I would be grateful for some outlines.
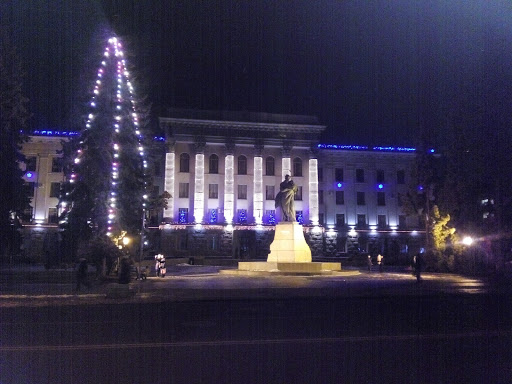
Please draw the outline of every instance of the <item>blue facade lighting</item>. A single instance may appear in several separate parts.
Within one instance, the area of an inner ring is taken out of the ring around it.
[[[327,144],[319,144],[316,146],[320,149],[326,149],[345,150],[368,151],[368,150],[386,152],[415,152],[417,148],[409,147],[382,146],[376,146],[372,147],[357,145],[349,145]]]
[[[300,212],[296,214],[296,220],[299,224],[303,225],[304,224],[304,220],[302,212]]]
[[[34,174],[31,172],[27,172],[25,175],[25,177],[29,179],[33,178]]]
[[[378,184],[378,189],[383,189],[384,185],[383,187],[383,184]]]
[[[216,209],[212,209],[211,211],[210,209],[210,215],[209,222],[212,224],[217,223],[217,211]]]
[[[339,182],[336,184],[337,188],[342,188],[343,184],[340,182]]]

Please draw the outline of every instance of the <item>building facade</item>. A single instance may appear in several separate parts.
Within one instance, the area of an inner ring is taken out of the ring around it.
[[[275,199],[285,175],[290,175],[299,188],[295,198],[296,220],[303,224],[305,237],[312,250],[313,258],[343,258],[382,253],[392,262],[406,262],[408,255],[416,253],[424,240],[424,228],[417,216],[406,216],[401,201],[411,183],[410,177],[416,153],[412,148],[345,146],[320,144],[318,139],[325,128],[315,117],[242,112],[223,112],[171,110],[168,117],[160,117],[160,126],[165,135],[166,151],[156,169],[155,182],[161,192],[166,191],[171,195],[167,208],[147,219],[150,241],[149,250],[161,252],[168,257],[188,257],[193,256],[244,259],[266,259],[273,239],[275,224],[281,220],[281,213],[275,207]],[[45,240],[45,233],[58,233],[58,197],[60,186],[64,179],[60,153],[61,141],[72,133],[41,131],[23,146],[23,152],[27,157],[25,180],[33,186],[32,212],[26,212],[24,219],[27,252],[39,260],[45,254],[46,244],[58,241],[58,237]]]
[[[180,111],[171,111],[172,117],[159,118],[168,146],[165,162],[164,188],[172,196],[163,215],[160,250],[170,256],[202,255],[207,256],[230,256],[236,258],[266,258],[273,238],[274,225],[282,219],[275,207],[275,196],[285,175],[290,175],[299,189],[295,197],[296,220],[303,224],[306,239],[312,250],[313,257],[350,257],[361,255],[382,253],[389,256],[389,261],[404,262],[410,252],[418,251],[421,241],[422,226],[417,216],[406,216],[401,205],[400,196],[406,193],[415,156],[413,148],[405,148],[322,145],[318,141],[324,128],[314,117],[308,116]]]

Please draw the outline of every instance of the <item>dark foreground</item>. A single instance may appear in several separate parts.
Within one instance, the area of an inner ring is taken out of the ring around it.
[[[285,297],[273,296],[243,298],[217,295],[213,299],[107,302],[77,305],[8,306],[0,310],[0,383],[343,383],[512,383],[512,299],[506,292],[476,292],[440,291],[428,294],[419,290],[406,294],[380,293],[364,289],[365,280],[361,279],[359,295],[335,295],[326,288],[325,295],[306,296],[289,294]]]

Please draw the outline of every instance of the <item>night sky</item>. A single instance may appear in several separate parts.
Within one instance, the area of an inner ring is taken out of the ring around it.
[[[347,144],[416,145],[419,125],[430,133],[435,145],[442,145],[447,125],[461,120],[468,131],[479,138],[494,130],[510,129],[512,110],[512,2],[508,0],[350,0],[302,0],[190,0],[174,1],[154,0],[108,1],[76,0],[4,0],[0,6],[2,25],[10,25],[26,72],[25,93],[30,100],[31,124],[32,129],[68,129],[80,124],[80,115],[91,91],[106,39],[113,27],[127,44],[132,57],[128,59],[137,72],[136,90],[147,95],[156,116],[163,115],[166,107],[224,110],[237,110],[316,115],[327,128],[324,141]]]

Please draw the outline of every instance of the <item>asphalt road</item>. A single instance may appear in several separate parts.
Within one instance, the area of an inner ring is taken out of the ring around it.
[[[0,296],[0,383],[380,383],[512,383],[512,300],[507,290],[496,290],[485,281],[450,275],[425,275],[422,283],[418,285],[410,275],[402,273],[363,274],[353,277],[257,277],[221,276],[208,269],[193,269],[162,279],[130,283],[136,297],[121,299],[106,299],[104,286],[94,286],[91,292],[69,294],[64,287],[29,288],[29,284],[3,284]]]

